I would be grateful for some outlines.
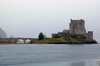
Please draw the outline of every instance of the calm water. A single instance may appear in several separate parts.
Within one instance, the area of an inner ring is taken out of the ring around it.
[[[50,45],[43,44],[39,45],[41,44],[30,45],[31,44],[27,45],[0,45],[0,66],[100,66],[100,44],[96,44],[88,45],[89,44],[81,45],[67,45],[61,44],[63,45],[48,44]]]

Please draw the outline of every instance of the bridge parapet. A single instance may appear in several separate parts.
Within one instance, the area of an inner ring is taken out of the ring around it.
[[[33,40],[37,40],[37,38],[0,38],[0,42],[1,42],[5,43],[3,42],[8,43],[15,43],[20,39],[22,39],[24,42],[24,44],[27,39],[31,41]]]

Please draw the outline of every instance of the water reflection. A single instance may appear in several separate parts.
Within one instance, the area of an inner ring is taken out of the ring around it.
[[[76,63],[71,63],[71,65],[69,66],[85,66],[85,62],[80,62]]]

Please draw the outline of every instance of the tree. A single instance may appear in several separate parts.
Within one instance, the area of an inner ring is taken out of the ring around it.
[[[58,38],[61,37],[57,34],[56,34],[52,37],[54,38]]]
[[[40,40],[44,39],[44,36],[42,32],[41,32],[38,37],[39,41]]]

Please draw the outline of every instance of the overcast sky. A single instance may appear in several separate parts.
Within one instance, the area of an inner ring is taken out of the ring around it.
[[[51,34],[54,33],[60,32],[65,29],[69,29],[69,25],[70,21],[71,18],[77,20],[77,19],[81,19],[85,20],[85,23],[86,31],[94,31],[94,39],[100,41],[100,9],[100,0],[0,0],[0,27],[6,32],[8,37],[12,36],[17,37],[27,37],[32,38],[30,37],[37,38],[39,33],[42,32],[48,37],[51,37]]]

